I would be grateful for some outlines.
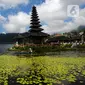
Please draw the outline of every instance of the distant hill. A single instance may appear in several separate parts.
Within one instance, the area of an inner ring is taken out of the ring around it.
[[[14,37],[18,35],[18,33],[12,33],[2,34],[1,32],[0,37],[0,44],[4,44],[13,43],[17,42],[14,40]]]
[[[85,26],[79,26],[77,30],[78,32],[85,31]]]
[[[80,32],[85,31],[85,26],[79,26],[78,28],[71,31],[72,32]]]

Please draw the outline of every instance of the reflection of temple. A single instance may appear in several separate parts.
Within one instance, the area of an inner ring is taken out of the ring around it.
[[[32,15],[31,15],[31,23],[30,23],[30,27],[31,29],[28,32],[22,34],[23,37],[22,37],[23,40],[22,41],[24,40],[24,43],[28,42],[27,43],[33,43],[33,44],[42,44],[45,40],[50,35],[43,32],[42,32],[44,30],[41,28],[41,25],[38,17],[37,10],[36,10],[36,7],[34,5],[32,9]],[[19,37],[17,38],[19,42],[21,42],[21,37]],[[24,38],[23,38],[24,37]]]

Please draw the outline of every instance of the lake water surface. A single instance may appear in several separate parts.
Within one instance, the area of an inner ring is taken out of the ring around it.
[[[7,52],[8,48],[10,48],[14,45],[12,44],[0,44],[0,54],[5,53]]]

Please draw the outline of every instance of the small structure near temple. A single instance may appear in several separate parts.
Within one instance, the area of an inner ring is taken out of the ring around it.
[[[56,36],[48,39],[47,43],[57,44],[65,42],[70,42],[70,38],[66,37],[62,35],[60,36]]]
[[[17,37],[16,35],[14,38],[15,41],[16,39],[16,44],[24,44],[24,36],[23,36],[20,34],[19,33]]]

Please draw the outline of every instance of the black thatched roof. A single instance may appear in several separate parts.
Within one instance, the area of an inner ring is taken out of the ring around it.
[[[43,30],[42,28],[37,28],[39,29],[35,28],[32,28],[34,29],[30,29],[29,32],[39,32]]]
[[[70,38],[63,36],[58,36],[56,37],[55,37],[48,39],[47,43],[48,42],[52,42],[63,41],[69,41],[70,39]]]
[[[33,32],[28,35],[30,36],[40,36],[45,37],[50,36],[46,33],[40,32],[34,33],[36,32]]]
[[[49,36],[49,34],[41,32],[36,32],[38,33],[34,32],[29,33],[31,32],[26,32],[22,34],[23,36],[28,37],[32,36],[37,37],[35,36],[40,37],[38,36],[42,37],[40,36],[45,37]]]
[[[58,37],[54,37],[47,40],[49,41],[46,42],[51,42],[64,41],[68,42],[73,41],[77,41],[75,40],[80,41],[81,39],[81,37],[71,37],[71,38],[64,36],[56,36]]]
[[[31,22],[30,24],[35,24],[33,23],[38,24],[41,22],[39,21],[35,22]]]
[[[74,37],[70,38],[70,41],[72,41],[79,40],[77,41],[81,40],[81,37]]]

